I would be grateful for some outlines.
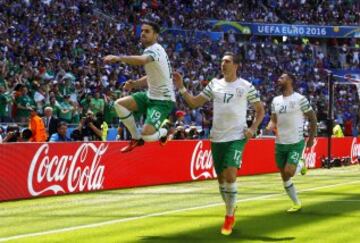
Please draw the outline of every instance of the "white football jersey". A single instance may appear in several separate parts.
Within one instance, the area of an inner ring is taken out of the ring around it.
[[[214,142],[225,142],[243,139],[245,138],[244,132],[247,127],[246,119],[247,113],[248,102],[253,103],[260,101],[259,94],[252,84],[245,80],[240,78],[233,82],[226,82],[223,77],[222,79],[213,79],[200,94],[209,100],[213,100],[213,123],[210,135],[210,140]]]
[[[277,96],[272,100],[271,110],[272,114],[276,114],[277,118],[277,129],[278,133],[276,139],[276,143],[281,144],[292,144],[297,143],[304,139],[304,121],[305,123],[304,113],[312,110],[312,109],[307,98],[300,94],[295,91],[292,95],[285,97],[283,95]]]
[[[160,44],[156,43],[144,49],[143,55],[150,56],[152,57],[154,61],[148,63],[144,66],[147,77],[148,89],[148,98],[156,100],[170,100],[175,102],[175,95],[174,88],[172,80],[172,70],[168,56],[166,52]]]

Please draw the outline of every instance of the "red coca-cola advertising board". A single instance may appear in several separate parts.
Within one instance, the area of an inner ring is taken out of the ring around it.
[[[126,154],[121,153],[120,150],[127,142],[61,143],[38,143],[0,144],[0,201],[24,198],[111,189],[175,183],[216,178],[210,148],[210,142],[205,140],[193,140],[189,141],[172,141],[163,147],[156,143],[148,143]],[[243,163],[238,175],[249,175],[276,172],[274,153],[274,139],[256,139],[248,142],[243,155]],[[333,156],[351,157],[354,163],[360,154],[360,144],[358,139],[354,138],[333,139]],[[309,167],[316,168],[321,167],[321,158],[326,156],[327,142],[326,138],[317,138],[313,147],[304,151],[304,157]]]

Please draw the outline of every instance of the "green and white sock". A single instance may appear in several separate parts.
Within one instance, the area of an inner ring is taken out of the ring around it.
[[[235,209],[236,205],[237,187],[235,182],[233,183],[225,183],[225,190],[226,188],[225,195],[226,213],[227,216],[233,216],[234,214]]]
[[[115,104],[114,106],[117,113],[123,124],[126,126],[130,133],[133,139],[140,139],[141,137],[141,136],[138,132],[136,126],[135,119],[132,113],[126,108],[122,106],[115,102]]]
[[[294,185],[291,180],[292,179],[287,180],[289,181],[283,182],[284,188],[286,192],[289,197],[293,202],[293,203],[297,205],[301,205],[301,203],[297,195],[296,189]]]
[[[225,203],[226,201],[226,197],[225,192],[226,190],[225,183],[221,183],[220,185],[219,183],[219,191],[222,198]]]

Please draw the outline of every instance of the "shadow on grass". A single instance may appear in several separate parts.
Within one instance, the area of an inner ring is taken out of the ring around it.
[[[329,221],[333,219],[340,218],[354,217],[350,212],[360,211],[360,203],[347,204],[337,201],[331,201],[311,203],[306,201],[302,211],[294,214],[289,214],[283,211],[279,211],[279,207],[285,205],[273,203],[276,211],[262,215],[252,215],[248,211],[246,216],[242,218],[241,211],[241,203],[238,212],[237,223],[231,236],[222,236],[220,233],[220,225],[215,225],[200,229],[187,231],[172,235],[160,236],[162,235],[152,235],[140,236],[137,240],[149,242],[213,242],[240,242],[259,241],[268,242],[291,241],[297,240],[298,235],[302,235],[302,230],[304,227],[316,230],[316,224],[322,221]],[[360,195],[354,195],[350,197],[343,197],[344,200],[355,200],[360,199]],[[254,208],[261,207],[261,203],[256,202]],[[268,202],[264,207],[272,207]],[[193,216],[195,222],[197,217],[203,217],[202,216]],[[179,219],[185,215],[178,215]]]
[[[248,235],[239,233],[238,231],[234,231],[230,237],[225,236],[223,237],[223,241],[230,242],[238,241],[240,239],[244,241],[255,241],[272,242],[291,241],[296,239],[293,237],[287,237],[279,238],[275,237],[257,236]],[[150,236],[146,236],[141,239],[141,241],[156,242],[186,242],[190,243],[195,242],[205,242],[222,241],[219,239],[207,239],[203,238],[203,239],[192,237],[182,237],[180,240],[177,236],[172,237]]]

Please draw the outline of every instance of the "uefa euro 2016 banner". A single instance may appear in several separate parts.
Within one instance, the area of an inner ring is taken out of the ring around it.
[[[40,143],[0,144],[0,201],[65,194],[103,190],[184,182],[216,178],[210,148],[210,142],[206,140],[193,140],[189,141],[170,141],[166,146],[162,147],[157,143],[149,143],[129,153],[124,154],[119,151],[127,143],[123,142],[65,143]],[[239,171],[238,175],[250,175],[277,172],[274,156],[274,139],[257,139],[249,141],[244,150],[242,167]],[[351,157],[354,163],[360,155],[360,139],[354,138],[340,138],[333,141],[333,156],[340,157]],[[321,158],[326,156],[327,138],[317,138],[312,148],[304,151],[303,157],[310,168],[321,168]]]
[[[244,23],[228,21],[223,21],[211,20],[207,22],[213,26],[213,31],[217,31],[226,32],[232,31],[236,33],[257,35],[276,36],[293,36],[325,38],[360,38],[360,26],[326,26],[320,25],[282,24],[251,23]]]

